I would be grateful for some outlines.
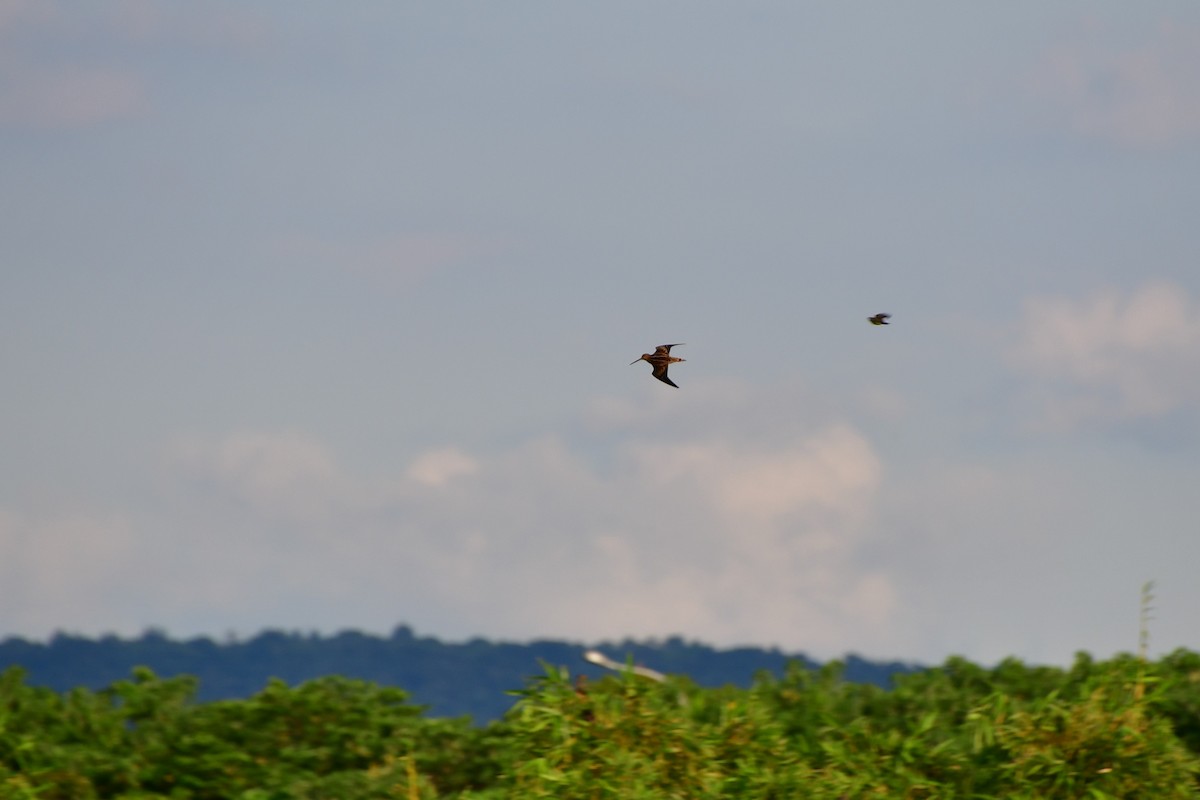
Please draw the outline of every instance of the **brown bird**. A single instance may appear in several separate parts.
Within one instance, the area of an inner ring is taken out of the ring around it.
[[[891,315],[887,313],[879,313],[871,317],[868,317],[868,321],[875,325],[887,325],[891,324],[886,321]]]
[[[685,361],[685,359],[671,356],[670,351],[672,347],[679,346],[685,343],[659,345],[654,354],[644,354],[638,359],[631,363],[631,365],[643,360],[648,362],[653,366],[652,375],[659,380],[673,387],[679,388],[668,376],[668,368],[670,364]]]

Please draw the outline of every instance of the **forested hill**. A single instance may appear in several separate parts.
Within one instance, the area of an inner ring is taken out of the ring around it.
[[[798,660],[811,667],[817,664],[803,655],[758,648],[718,649],[673,637],[665,640],[608,642],[591,645],[547,640],[521,644],[474,639],[464,643],[446,643],[433,638],[415,636],[408,626],[399,626],[387,638],[347,630],[332,636],[268,631],[249,639],[218,642],[208,638],[175,640],[155,629],[129,640],[110,635],[94,639],[59,633],[43,644],[13,637],[0,641],[0,671],[16,664],[28,672],[27,682],[61,691],[76,687],[98,689],[129,676],[134,666],[146,666],[162,677],[188,673],[199,678],[199,701],[246,697],[260,691],[273,676],[293,685],[322,676],[339,675],[401,688],[434,716],[469,715],[480,723],[502,716],[515,699],[505,692],[523,687],[530,676],[543,674],[541,662],[568,668],[573,673],[598,677],[604,670],[583,660],[584,652],[593,648],[622,663],[629,659],[662,672],[685,675],[701,686],[747,686],[760,670],[780,675],[789,661]],[[846,681],[888,686],[893,674],[917,669],[899,662],[879,663],[848,655],[844,660]]]

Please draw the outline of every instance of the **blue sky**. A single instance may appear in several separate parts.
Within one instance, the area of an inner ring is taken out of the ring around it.
[[[775,645],[825,658],[845,653],[936,662],[951,654],[1051,662],[1136,648],[1139,587],[1157,581],[1152,649],[1200,648],[1200,226],[1200,9],[1193,2],[827,5],[787,3],[172,3],[0,1],[0,298],[0,635],[135,633],[154,625],[180,636],[282,629],[387,631],[400,622],[441,638],[685,636],[719,645]],[[680,342],[674,390],[628,362],[662,342]],[[878,310],[895,315],[887,329],[866,324]]]

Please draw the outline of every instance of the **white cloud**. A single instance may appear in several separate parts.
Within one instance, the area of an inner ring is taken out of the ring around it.
[[[162,517],[147,516],[97,534],[121,547],[98,560],[96,539],[79,563],[101,568],[95,581],[5,583],[4,605],[44,608],[37,620],[56,626],[135,630],[152,623],[178,630],[178,619],[235,619],[249,629],[275,624],[311,628],[352,624],[383,630],[401,620],[433,626],[444,634],[587,639],[681,633],[719,643],[773,642],[827,654],[841,653],[866,631],[884,631],[899,602],[887,573],[860,566],[882,468],[869,442],[848,425],[832,424],[763,445],[723,433],[702,439],[630,437],[611,450],[603,466],[557,437],[541,437],[490,455],[443,446],[398,462],[394,475],[360,480],[343,468],[320,443],[299,434],[239,433],[213,439],[192,438],[174,445]],[[57,522],[8,523],[6,562],[14,573],[50,575],[93,528],[60,525],[66,537],[54,554],[20,549],[11,531],[57,526]],[[106,587],[139,577],[154,597],[153,617],[104,600]]]
[[[409,465],[407,476],[423,485],[431,487],[442,487],[455,478],[472,474],[478,470],[479,466],[477,460],[467,455],[457,448],[450,447],[424,453]]]
[[[6,632],[45,635],[55,629],[133,633],[155,624],[181,635],[274,627],[329,630],[351,626],[384,632],[401,621],[452,639],[477,634],[512,639],[555,637],[584,640],[681,634],[721,645],[776,644],[824,658],[847,652],[937,660],[952,651],[992,659],[1012,654],[1063,660],[1076,648],[1120,649],[1123,632],[1104,624],[1147,577],[1184,582],[1191,540],[1172,532],[1160,502],[1139,506],[1109,487],[1131,487],[1131,497],[1181,496],[1192,475],[1142,469],[1112,460],[1082,468],[1087,456],[1047,462],[1046,453],[986,464],[906,458],[904,470],[886,470],[871,443],[846,423],[830,423],[767,443],[727,433],[701,437],[632,435],[601,458],[556,437],[541,437],[492,453],[439,447],[398,460],[393,474],[357,479],[319,442],[297,433],[246,432],[177,445],[159,509],[131,517],[93,512],[0,512],[0,600]],[[1063,639],[1064,625],[1082,633]]]
[[[0,596],[5,628],[9,630],[38,630],[46,632],[64,627],[97,631],[110,629],[114,609],[125,605],[138,592],[139,582],[135,535],[130,521],[121,515],[92,515],[73,513],[37,516],[0,509]]]
[[[41,129],[86,127],[136,114],[146,108],[157,73],[125,66],[123,56],[92,56],[88,58],[62,54],[120,52],[155,44],[195,48],[203,51],[233,48],[244,51],[261,48],[266,26],[260,17],[238,10],[176,8],[149,0],[117,0],[92,6],[66,3],[55,0],[0,0],[0,126]]]
[[[332,512],[337,504],[345,500],[345,482],[332,458],[319,443],[295,433],[277,434],[244,431],[212,442],[194,436],[179,442],[173,447],[174,461],[211,490],[270,518],[308,521]]]
[[[776,523],[789,514],[816,509],[854,509],[854,495],[873,488],[878,482],[879,465],[867,441],[848,427],[836,426],[805,442],[773,451],[717,443],[649,445],[634,445],[631,454],[645,480],[668,486],[685,479],[717,509],[732,520],[749,519],[762,523]]]
[[[880,464],[868,443],[849,427],[832,426],[808,438],[785,440],[764,448],[724,438],[697,441],[629,442],[617,450],[611,471],[602,474],[556,439],[540,440],[493,459],[482,458],[470,492],[424,511],[426,529],[419,547],[434,549],[427,562],[445,564],[448,573],[474,586],[462,613],[493,616],[489,628],[510,635],[552,634],[580,638],[686,633],[721,642],[782,641],[837,652],[847,627],[880,626],[894,611],[895,598],[885,574],[859,570],[854,561],[863,545],[871,501],[880,480]],[[443,603],[454,604],[464,596],[463,583],[440,583]]]
[[[1200,137],[1200,30],[1166,22],[1139,44],[1121,49],[1103,46],[1095,39],[1096,30],[1084,31],[1079,39],[1057,45],[1047,53],[1033,75],[1033,92],[1048,103],[1047,114],[1077,134],[1106,139],[1129,146],[1156,147]]]
[[[1154,577],[1178,582],[1190,539],[1153,547],[1125,532],[1169,522],[1170,512],[1140,507],[1105,487],[1130,486],[1127,465],[1114,460],[1081,468],[1087,456],[1049,463],[1044,452],[1008,461],[968,462],[909,452],[902,470],[886,469],[871,442],[846,422],[810,422],[805,429],[764,438],[730,429],[700,435],[636,430],[600,453],[547,435],[492,453],[450,446],[409,454],[381,475],[358,478],[319,441],[299,433],[242,432],[215,438],[193,437],[173,447],[158,508],[131,517],[84,511],[0,513],[0,602],[7,632],[44,635],[55,629],[133,633],[155,624],[182,635],[277,626],[329,630],[351,625],[384,632],[401,620],[442,636],[557,637],[581,640],[684,634],[720,645],[777,644],[825,658],[847,652],[937,659],[952,651],[991,659],[1014,653],[1062,660],[1078,647],[1120,648],[1122,632],[1097,624],[1122,607],[1112,588]],[[1180,495],[1189,476],[1134,468],[1132,497]],[[1050,634],[1068,624],[1087,633],[1068,641]],[[762,412],[750,393],[742,413]],[[1061,603],[1066,593],[1088,598],[1086,603]]]
[[[1067,425],[1089,419],[1133,419],[1160,416],[1200,402],[1200,306],[1180,286],[1155,282],[1126,295],[1109,288],[1080,301],[1057,298],[1035,298],[1027,301],[1020,341],[1011,353],[1014,363],[1039,379],[1035,389],[1049,422]]]

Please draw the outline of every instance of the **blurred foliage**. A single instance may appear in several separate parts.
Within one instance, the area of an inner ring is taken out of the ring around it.
[[[522,643],[501,643],[480,639],[454,644],[416,635],[403,624],[386,637],[346,630],[331,636],[269,630],[247,639],[217,642],[205,637],[178,641],[153,628],[133,639],[108,636],[93,639],[59,632],[46,642],[33,642],[15,637],[0,640],[0,667],[17,663],[27,670],[30,682],[64,691],[80,686],[98,689],[125,677],[135,666],[147,666],[160,675],[192,674],[200,679],[197,700],[248,698],[273,676],[291,685],[333,674],[404,688],[414,700],[439,716],[469,715],[478,722],[500,719],[514,702],[508,691],[523,684],[540,661],[575,665],[595,679],[605,671],[583,662],[584,645],[551,640]],[[601,643],[597,648],[620,659],[630,657],[672,674],[687,674],[700,685],[749,687],[755,674],[765,669],[780,675],[792,660],[816,666],[805,657],[772,649],[749,648],[717,649],[676,636],[660,640]],[[846,679],[886,686],[894,673],[914,670],[914,666],[898,662],[873,662],[850,655],[845,662]]]
[[[843,800],[854,798],[1200,798],[1200,655],[1180,650],[1153,663],[1127,654],[1100,663],[1081,653],[1069,669],[1025,665],[1010,659],[990,669],[953,657],[939,667],[897,677],[890,689],[848,681],[839,662],[815,669],[797,662],[780,674],[762,672],[750,687],[702,688],[687,678],[673,676],[661,683],[626,674],[591,680],[553,665],[514,694],[518,700],[504,719],[480,728],[465,718],[432,718],[402,690],[344,677],[326,677],[291,686],[274,679],[248,699],[199,702],[193,676],[160,677],[144,667],[100,690],[76,688],[62,693],[29,684],[20,667],[0,673],[0,799],[311,800],[565,798],[626,800],[732,798]]]

